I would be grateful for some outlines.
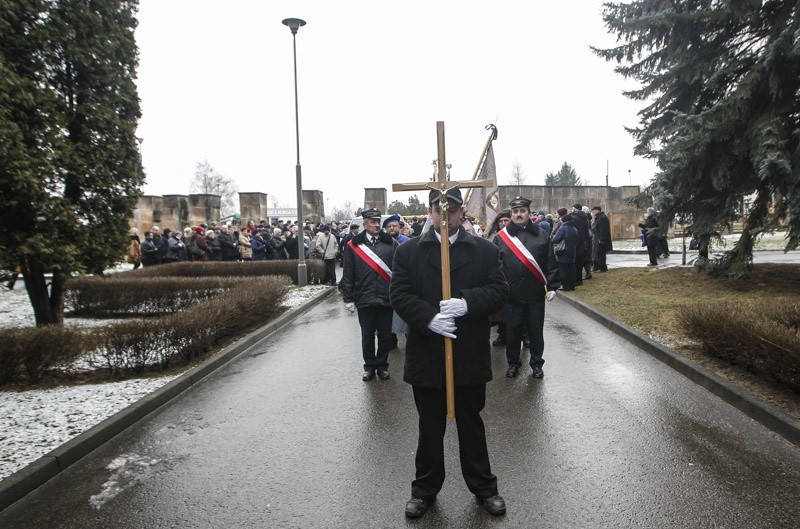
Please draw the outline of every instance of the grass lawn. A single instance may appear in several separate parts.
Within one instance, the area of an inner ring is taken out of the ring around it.
[[[701,346],[685,333],[678,322],[677,315],[682,308],[699,303],[713,302],[744,303],[751,301],[767,300],[774,304],[800,303],[800,265],[786,264],[762,264],[755,267],[751,279],[735,280],[712,278],[691,268],[634,268],[612,269],[605,273],[594,273],[592,278],[570,295],[575,298],[638,330],[679,353],[691,361],[738,385],[747,391],[781,408],[800,421],[800,395],[764,378],[703,351]],[[726,332],[722,326],[720,332]]]

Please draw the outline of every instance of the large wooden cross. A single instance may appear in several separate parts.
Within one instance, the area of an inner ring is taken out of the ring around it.
[[[441,238],[442,299],[447,300],[451,298],[450,272],[450,257],[449,250],[447,202],[446,194],[449,189],[457,188],[494,187],[494,180],[489,179],[483,180],[453,181],[447,179],[447,171],[445,151],[445,145],[444,122],[438,121],[437,126],[437,145],[438,157],[437,162],[438,168],[436,180],[427,182],[404,184],[393,184],[392,188],[393,192],[424,190],[437,190],[441,193],[440,201],[441,221],[439,230]],[[445,364],[447,407],[447,417],[451,419],[455,417],[455,407],[453,361],[453,346],[451,338],[445,337]]]

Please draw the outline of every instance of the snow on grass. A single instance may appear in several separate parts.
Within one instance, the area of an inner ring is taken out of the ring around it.
[[[171,381],[179,375],[166,377],[128,380],[124,381],[19,392],[0,391],[0,480],[23,468],[64,443]],[[0,328],[10,328],[32,326],[36,323],[25,290],[0,291]],[[321,294],[325,290],[333,287],[321,285],[311,285],[300,288],[292,288],[284,297],[280,305],[289,309],[297,307]],[[107,325],[116,320],[95,320],[80,318],[66,318],[66,325],[76,325],[75,321],[80,320],[83,326]],[[69,369],[88,368],[100,360],[90,355],[71,365]],[[108,490],[92,500],[95,507],[99,508],[117,489],[110,483]]]
[[[0,392],[0,480],[36,460],[57,447],[164,385],[177,376],[170,376],[153,379],[135,379],[112,383],[85,385],[19,392]]]

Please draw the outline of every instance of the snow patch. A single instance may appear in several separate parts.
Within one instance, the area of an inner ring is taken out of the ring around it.
[[[101,492],[90,497],[89,502],[98,511],[102,506],[125,490],[133,486],[156,472],[161,460],[135,454],[127,454],[114,459],[106,468],[114,473],[103,485]]]

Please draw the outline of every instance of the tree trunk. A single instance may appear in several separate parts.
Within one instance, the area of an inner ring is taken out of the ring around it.
[[[63,325],[64,292],[63,288],[64,278],[59,274],[53,274],[52,289],[48,289],[44,268],[37,261],[26,260],[19,264],[24,277],[26,289],[33,309],[37,326],[52,324]]]

